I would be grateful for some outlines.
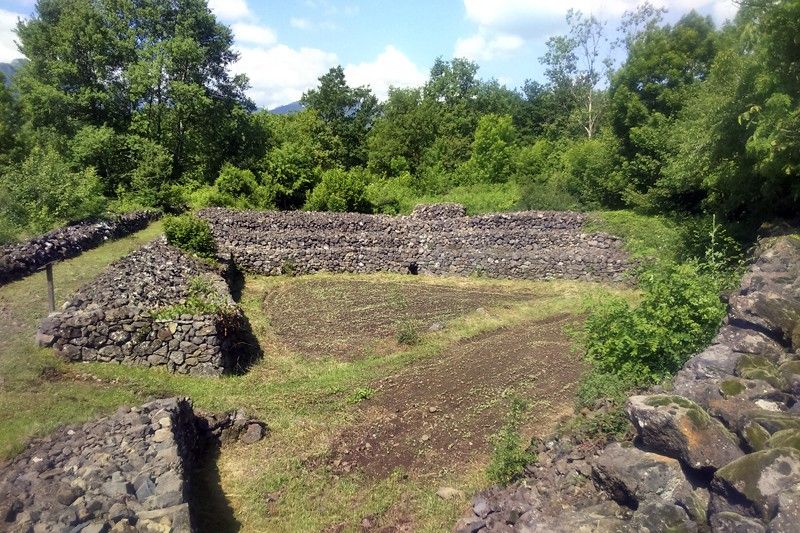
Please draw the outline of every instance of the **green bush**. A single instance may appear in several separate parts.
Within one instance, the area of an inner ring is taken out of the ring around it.
[[[188,297],[184,303],[161,308],[152,312],[153,318],[165,320],[177,318],[184,314],[198,315],[209,314],[213,314],[222,315],[234,312],[233,306],[227,303],[222,295],[216,291],[210,280],[200,276],[190,279],[188,290]]]
[[[250,197],[256,190],[258,185],[254,175],[250,170],[240,169],[227,163],[222,169],[215,183],[217,189],[220,194],[229,196],[235,198]]]
[[[180,216],[168,217],[164,220],[164,230],[168,243],[198,256],[208,258],[214,258],[216,251],[216,245],[208,222],[193,215],[188,214]]]
[[[499,184],[479,184],[456,187],[443,194],[419,196],[412,198],[402,206],[402,212],[409,213],[418,204],[452,202],[464,205],[469,215],[488,213],[513,211],[520,201],[520,187],[515,183],[510,182]]]
[[[414,202],[415,192],[412,187],[413,179],[411,175],[407,172],[402,172],[398,177],[375,180],[367,186],[365,191],[366,197],[376,213],[389,214],[394,215],[403,212],[410,211]]]
[[[102,186],[94,170],[90,168],[75,172],[54,148],[46,147],[35,147],[19,167],[11,170],[0,178],[0,218],[6,228],[14,228],[33,233],[41,233],[68,223],[100,215],[104,211],[106,200],[102,193]]]
[[[707,273],[696,263],[679,264],[661,263],[640,274],[640,285],[644,292],[641,302],[634,307],[620,297],[609,297],[601,304],[595,306],[585,324],[587,357],[597,372],[622,376],[640,376],[644,382],[656,382],[677,372],[690,356],[706,346],[713,337],[725,313],[725,307],[719,297],[719,286],[715,278]]]
[[[493,437],[492,442],[493,450],[490,463],[487,469],[487,477],[491,482],[505,485],[511,482],[522,473],[526,465],[536,460],[536,455],[526,450],[523,446],[519,431],[526,406],[524,402],[517,398],[512,398],[510,412],[506,423],[499,433]]]
[[[353,212],[372,213],[372,207],[366,196],[366,189],[370,179],[369,173],[364,168],[355,168],[348,171],[340,169],[333,169],[324,172],[320,183],[315,186],[307,200],[304,209],[314,211]]]
[[[527,210],[582,211],[582,204],[564,188],[557,185],[551,182],[539,182],[533,181],[523,186],[520,200],[517,205],[519,209]]]

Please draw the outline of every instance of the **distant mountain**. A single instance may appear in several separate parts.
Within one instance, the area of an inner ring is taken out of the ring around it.
[[[270,110],[271,113],[280,115],[284,115],[297,113],[303,110],[304,108],[303,104],[299,100],[294,102],[280,106]]]
[[[5,76],[5,80],[6,84],[10,84],[11,80],[16,72],[28,61],[22,58],[13,60],[11,63],[0,63],[0,70]]]

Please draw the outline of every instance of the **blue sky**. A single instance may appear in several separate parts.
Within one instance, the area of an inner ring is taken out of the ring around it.
[[[379,97],[384,98],[390,86],[417,86],[423,84],[435,57],[466,57],[479,63],[481,77],[497,79],[510,87],[518,87],[528,78],[542,81],[542,69],[538,60],[544,53],[544,44],[550,36],[565,32],[564,16],[569,8],[575,8],[608,21],[609,32],[616,28],[620,16],[637,5],[637,0],[608,0],[601,3],[593,0],[399,0],[297,0],[293,1],[209,0],[209,6],[221,21],[232,27],[241,57],[233,70],[247,74],[251,81],[250,96],[261,106],[269,108],[297,100],[304,91],[315,86],[318,77],[337,64],[341,64],[351,85],[370,85]],[[18,17],[29,16],[33,9],[33,0],[0,0],[0,62],[20,56],[14,45],[13,27]],[[718,24],[735,15],[736,7],[732,0],[656,0],[651,3],[668,8],[667,21],[672,22],[692,8],[712,16]]]

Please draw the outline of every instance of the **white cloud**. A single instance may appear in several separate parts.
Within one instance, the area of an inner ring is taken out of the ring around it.
[[[508,31],[545,23],[554,19],[562,19],[569,9],[575,9],[587,14],[593,14],[605,18],[615,18],[621,16],[625,11],[632,10],[642,3],[642,0],[607,0],[601,3],[594,0],[568,0],[557,2],[550,0],[464,0],[467,18],[483,27]],[[670,12],[681,13],[693,9],[707,9],[716,16],[725,15],[718,22],[735,13],[737,8],[733,0],[651,0],[652,5],[667,8]]]
[[[239,47],[240,58],[232,69],[235,73],[244,73],[249,77],[251,88],[248,94],[258,105],[271,108],[297,100],[301,97],[303,92],[316,86],[319,77],[338,62],[336,54],[313,48],[294,49],[282,44],[269,47],[259,47],[245,46]]]
[[[16,35],[14,31],[19,18],[25,18],[22,14],[9,11],[0,8],[0,62],[8,62],[14,59],[22,57],[22,54],[19,52],[15,43]]]
[[[377,57],[374,61],[348,65],[344,68],[347,81],[350,86],[356,86],[369,85],[376,96],[382,100],[387,99],[389,87],[412,87],[422,85],[427,78],[426,73],[422,71],[404,54],[393,46],[389,44]]]
[[[224,21],[235,21],[244,19],[250,17],[252,14],[250,9],[245,0],[209,0],[208,5],[211,11],[218,17]]]
[[[290,20],[290,26],[297,29],[304,30],[334,30],[339,28],[336,23],[330,20],[326,20],[318,22],[315,22],[305,18],[292,17]]]
[[[290,20],[290,25],[294,28],[306,30],[304,29],[310,29],[312,25],[308,19],[293,17]]]
[[[498,57],[507,55],[521,48],[524,44],[524,39],[517,35],[504,33],[492,34],[481,28],[478,33],[470,37],[458,39],[455,46],[454,57],[461,57],[473,60],[490,60]]]
[[[277,36],[271,28],[255,24],[238,22],[231,25],[236,40],[239,42],[267,46],[277,42]]]

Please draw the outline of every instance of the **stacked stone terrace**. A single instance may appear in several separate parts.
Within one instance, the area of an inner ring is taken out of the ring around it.
[[[46,264],[71,258],[99,245],[111,238],[118,238],[143,229],[151,221],[160,215],[154,211],[145,211],[126,214],[107,220],[92,222],[83,222],[59,228],[41,236],[29,240],[0,247],[0,284],[4,284],[27,276],[44,267]]]
[[[67,360],[113,362],[152,367],[163,366],[173,372],[203,375],[218,375],[234,368],[237,361],[235,343],[243,325],[241,312],[232,300],[226,281],[219,270],[159,240],[145,246],[111,265],[97,278],[82,288],[58,311],[42,321],[37,337],[41,345],[54,347],[57,353]],[[192,285],[199,280],[211,291],[204,298],[216,303],[219,311],[203,313],[182,313],[179,306],[189,299]]]
[[[523,212],[465,217],[464,207],[452,203],[418,207],[411,216],[398,217],[349,213],[287,212],[252,212],[221,209],[205,209],[199,215],[209,221],[221,252],[232,255],[237,265],[247,271],[263,274],[279,274],[288,270],[298,273],[311,273],[320,271],[369,273],[383,271],[403,273],[442,275],[482,275],[501,278],[619,280],[629,266],[620,239],[606,234],[583,232],[586,215],[570,212]]]
[[[138,407],[122,408],[114,415],[76,426],[68,426],[32,443],[0,471],[0,530],[18,532],[32,531],[101,533],[106,531],[189,532],[192,528],[189,506],[189,480],[196,438],[195,418],[189,401],[173,398],[154,402]]]

